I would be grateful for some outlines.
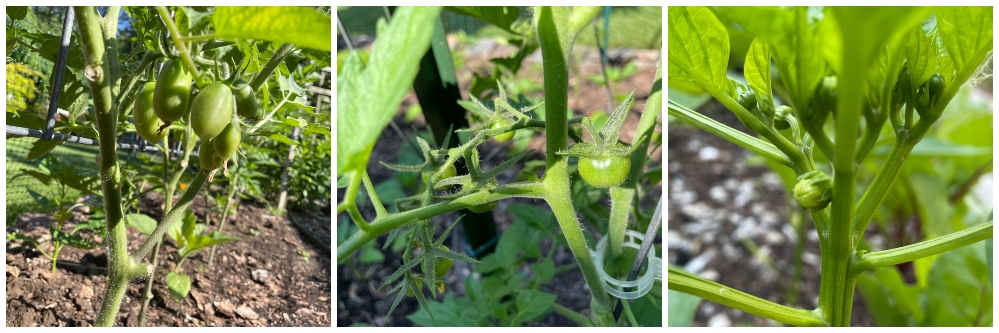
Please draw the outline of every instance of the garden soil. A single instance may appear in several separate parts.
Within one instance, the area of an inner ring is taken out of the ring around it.
[[[159,264],[146,322],[147,326],[187,327],[192,326],[331,326],[330,218],[328,214],[290,213],[294,219],[273,215],[265,208],[250,202],[242,202],[238,213],[226,223],[223,233],[238,237],[239,241],[219,245],[212,265],[208,265],[209,248],[183,261],[182,272],[191,276],[192,288],[186,298],[178,302],[170,297],[164,279],[167,269],[172,269],[177,255],[176,245],[168,237],[161,248]],[[50,261],[29,245],[8,240],[6,244],[6,326],[90,326],[96,318],[105,290],[107,258],[103,249],[83,250],[64,247],[59,256],[60,261],[55,273],[50,272]],[[137,326],[145,281],[133,281],[129,285],[114,326]],[[47,239],[50,214],[26,214],[17,219],[15,228],[33,237]],[[141,202],[141,211],[159,221],[162,215],[163,195],[151,192]],[[128,227],[129,249],[134,251],[147,237]],[[191,206],[201,223],[207,210],[203,200],[197,199]],[[87,220],[87,214],[78,211],[65,228],[70,231],[75,222]],[[215,208],[211,214],[210,232],[216,230],[221,214]],[[301,230],[308,230],[317,237],[307,237]]]
[[[381,282],[403,263],[400,255],[386,251],[384,262],[372,265],[355,263],[338,266],[337,277],[337,326],[363,324],[375,326],[415,326],[406,316],[422,310],[415,298],[406,297],[389,317],[385,317],[397,294],[378,290]],[[636,62],[637,74],[620,82],[612,83],[613,93],[621,95],[636,89],[634,102],[621,131],[623,141],[631,142],[651,89],[659,54],[658,50],[614,50],[614,59]],[[579,55],[576,62],[570,66],[569,108],[578,116],[588,116],[599,110],[607,111],[607,93],[604,87],[585,79],[585,75],[600,74],[598,50],[578,47],[572,52]],[[451,49],[459,56],[467,57],[463,66],[455,69],[463,96],[466,101],[473,72],[486,76],[492,65],[487,59],[507,55],[512,49],[485,41],[470,47],[458,45],[452,40]],[[578,267],[555,276],[553,280],[540,290],[557,295],[557,303],[579,313],[589,314],[590,292]],[[396,176],[394,172],[373,161],[396,163],[405,138],[400,138],[394,130],[386,128],[381,134],[374,148],[368,170],[374,184]],[[463,280],[472,273],[473,265],[455,261],[454,267],[445,277],[447,295],[465,298]],[[491,140],[480,146],[483,169],[488,170],[503,162],[509,147],[515,140],[500,144]],[[406,96],[393,121],[407,138],[414,135],[410,125],[420,130],[426,129],[422,114],[409,124],[403,118],[410,105],[419,104],[411,91]],[[510,215],[503,213],[510,204],[525,204],[538,206],[547,211],[551,210],[543,201],[515,198],[499,201],[494,216],[500,233],[511,225]],[[516,78],[543,84],[543,74],[539,65],[540,57],[530,55]],[[579,325],[560,315],[550,313],[526,325],[563,327]],[[545,141],[543,134],[536,134],[527,147],[536,150],[524,160],[544,160]],[[501,184],[513,182],[523,167],[522,161],[499,175],[497,179]],[[657,184],[649,190],[641,204],[644,208],[654,207],[661,194],[661,186]],[[556,267],[575,263],[575,259],[566,247],[553,255]],[[661,147],[652,152],[652,168],[662,164]],[[366,218],[374,217],[374,209],[369,205],[359,207]],[[453,221],[458,217],[455,212],[438,217],[435,221]],[[463,252],[462,248],[448,240],[449,247],[455,252]],[[543,253],[552,245],[549,239],[540,245]],[[376,241],[379,246],[385,243],[387,236],[381,236]],[[544,92],[535,92],[529,97],[542,97]],[[344,189],[338,189],[338,198],[345,194]],[[655,242],[662,245],[661,234]],[[443,301],[443,296],[438,294],[437,301]],[[453,234],[461,234],[458,226]],[[432,297],[426,293],[428,300]]]

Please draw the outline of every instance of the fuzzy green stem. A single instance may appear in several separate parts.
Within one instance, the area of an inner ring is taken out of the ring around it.
[[[118,311],[129,278],[128,269],[131,263],[128,256],[126,231],[121,203],[121,193],[120,189],[121,175],[117,161],[116,145],[118,112],[113,102],[110,85],[111,81],[109,65],[118,65],[105,60],[105,39],[101,27],[101,18],[95,7],[74,7],[83,48],[86,67],[84,73],[92,94],[99,136],[100,160],[99,170],[104,199],[108,239],[107,238],[109,263],[108,285],[95,326],[111,326]]]
[[[254,76],[249,85],[254,92],[260,88],[271,74],[289,53],[294,50],[294,44],[289,44],[285,43],[279,48],[268,62],[261,70],[261,71]]]
[[[593,325],[592,321],[588,318],[568,308],[557,303],[552,304],[552,310],[556,313],[571,320],[584,327],[592,327]]]
[[[189,50],[184,42],[181,38],[179,30],[173,21],[168,10],[165,6],[157,6],[156,8],[162,20],[170,34],[180,55],[182,61],[194,78],[195,82],[201,89],[211,83],[208,77],[203,77],[197,69],[197,67],[193,60]]]
[[[383,218],[378,218],[369,225],[367,230],[363,229],[353,234],[343,243],[337,246],[337,263],[342,262],[366,243],[393,230],[412,223],[464,208],[498,200],[515,197],[519,197],[539,199],[543,198],[544,192],[543,185],[536,182],[523,182],[498,186],[488,192],[484,191],[471,194],[452,200],[428,205],[412,210],[388,215]]]
[[[634,188],[617,187],[613,187],[609,190],[611,198],[611,209],[609,219],[609,246],[611,251],[610,258],[615,258],[621,254],[624,249],[623,242],[629,219],[629,213],[632,207],[635,190]]]
[[[568,157],[554,153],[567,149],[567,138],[568,70],[567,61],[574,37],[582,26],[579,22],[588,21],[581,18],[587,14],[584,10],[571,14],[568,8],[540,6],[536,8],[536,23],[544,65],[547,167],[542,180],[545,190],[545,198],[557,219],[576,260],[592,293],[591,311],[597,325],[606,326],[613,323],[611,302],[591,256],[570,199],[570,184],[567,171]]]
[[[132,103],[138,94],[133,92],[132,90],[140,79],[143,77],[142,73],[154,63],[154,62],[163,57],[160,53],[152,51],[145,52],[142,60],[138,66],[132,70],[131,76],[123,91],[124,93],[118,96],[117,98],[119,105],[124,105],[126,106]]]
[[[203,171],[198,173],[184,194],[178,201],[175,207],[168,212],[147,239],[131,257],[135,261],[139,261],[147,255],[155,244],[157,239],[162,238],[163,236],[173,223],[179,221],[193,200],[204,186],[208,178],[209,174]]]

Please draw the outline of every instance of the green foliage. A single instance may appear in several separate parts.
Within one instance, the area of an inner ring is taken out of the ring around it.
[[[436,18],[441,8],[431,7],[405,7],[399,9],[393,17],[391,24],[379,23],[377,34],[381,42],[373,47],[366,68],[362,66],[358,57],[352,55],[347,61],[337,83],[338,135],[355,138],[349,142],[338,141],[337,154],[337,176],[364,168],[380,129],[384,127],[395,113],[403,96],[411,87],[405,83],[413,81],[418,68],[419,58],[410,55],[423,53],[428,49],[431,32],[429,21]],[[385,75],[392,75],[391,80]]]
[[[43,74],[21,63],[7,63],[6,68],[6,90],[7,94],[6,105],[6,112],[16,114],[29,109],[28,103],[36,100],[40,91],[37,86]]]
[[[513,16],[487,18],[503,28],[510,44],[518,48],[514,54],[492,60],[492,73],[475,75],[468,100],[457,102],[467,110],[470,128],[450,130],[443,141],[417,134],[412,140],[413,149],[403,142],[397,159],[383,158],[373,168],[386,167],[397,172],[395,178],[372,185],[374,171],[366,169],[375,139],[390,117],[398,113],[397,93],[405,92],[412,81],[407,71],[427,49],[415,47],[424,40],[427,23],[407,17],[422,9],[398,8],[388,26],[382,25],[366,68],[354,54],[347,59],[338,78],[338,110],[365,110],[338,113],[338,187],[346,190],[337,207],[342,216],[338,224],[338,262],[342,264],[379,263],[390,255],[379,256],[387,250],[401,251],[402,264],[381,282],[383,291],[395,297],[390,313],[407,297],[415,298],[421,309],[407,317],[416,324],[432,326],[523,326],[553,311],[581,325],[614,325],[613,305],[586,246],[595,237],[581,229],[569,195],[575,187],[593,190],[581,182],[568,181],[576,166],[560,153],[588,154],[579,125],[566,107],[568,68],[565,64],[575,35],[594,20],[600,7],[553,8],[537,7],[534,20],[518,21]],[[441,223],[441,215],[461,209],[514,215],[513,222],[496,241],[494,251],[478,260],[440,247],[458,221]],[[593,138],[589,150],[607,152],[626,159],[639,155],[635,168],[625,168],[625,176],[636,170],[636,180],[644,175],[647,151],[635,151],[619,142],[619,133],[634,96],[628,96],[597,132],[590,119],[582,122]],[[558,274],[579,267],[592,293],[591,318],[556,304],[557,296],[546,291]],[[436,297],[446,291],[446,281],[438,274],[450,261],[473,262],[474,277],[465,277],[464,288],[468,298]],[[629,324],[661,324],[661,288],[649,299],[625,305]],[[546,161],[529,159],[515,182],[501,185],[505,173],[531,155],[525,144],[543,126],[549,153]],[[513,81],[525,57],[541,47],[546,78],[543,85],[527,80]],[[642,134],[636,141],[652,140],[661,100],[659,73],[640,125]],[[508,159],[494,162],[480,158],[482,144],[493,138],[514,140]],[[527,205],[505,206],[496,202],[513,197],[542,199],[550,205],[551,211]],[[555,267],[554,254],[568,247],[579,265]],[[639,226],[648,226],[645,209],[623,209],[625,219],[634,212]],[[544,87],[545,100],[534,100],[522,94]],[[393,48],[385,57],[387,65],[376,67],[382,48]],[[373,206],[375,216],[369,221],[358,205]],[[450,175],[451,167],[465,164],[468,174]],[[474,8],[472,12],[500,14],[503,8]],[[437,143],[450,141],[450,135],[458,135],[459,146]],[[386,234],[389,238],[378,248],[373,241]],[[596,207],[602,195],[598,190],[590,205]],[[572,153],[567,142],[570,136],[578,145]],[[596,222],[597,229],[608,229],[607,222]],[[445,225],[449,226],[439,237],[437,230]],[[374,79],[392,76],[384,83]],[[517,92],[508,98],[507,91]]]
[[[990,208],[965,197],[971,185],[991,166],[991,126],[972,125],[970,119],[991,119],[990,107],[980,114],[956,97],[964,82],[975,84],[991,51],[991,22],[991,7],[828,7],[716,7],[670,7],[670,86],[689,93],[685,101],[699,104],[698,88],[726,105],[757,137],[743,135],[671,100],[670,114],[764,156],[791,189],[800,207],[809,208],[822,245],[822,280],[819,299],[820,313],[805,313],[773,303],[757,304],[734,293],[714,293],[712,282],[687,277],[670,279],[670,285],[717,302],[772,319],[803,324],[848,325],[853,298],[854,277],[877,321],[883,325],[967,325],[956,318],[984,320],[977,298],[953,307],[966,311],[956,316],[917,304],[957,304],[955,300],[925,301],[929,297],[985,293],[979,290],[937,287],[932,292],[925,288],[931,280],[958,268],[936,264],[945,256],[955,256],[991,234],[991,221],[981,224]],[[750,86],[726,76],[730,38],[753,40],[746,52],[743,74]],[[872,217],[883,235],[889,235],[886,248],[871,249],[862,237]],[[878,267],[911,262],[918,286],[907,287],[895,269]],[[898,232],[914,217],[919,224],[918,233]],[[963,128],[960,142],[954,141],[955,128]],[[985,270],[981,270],[961,276],[981,276]],[[771,74],[771,59],[779,75]],[[833,170],[834,179],[821,170]]]
[[[606,69],[607,78],[612,82],[618,82],[626,80],[637,73],[637,68],[634,62],[630,62],[622,67],[610,67]],[[606,85],[603,74],[592,74],[587,76],[587,79],[597,84],[602,86]]]
[[[327,51],[331,50],[332,31],[328,13],[323,13],[308,7],[218,7],[212,17],[212,22],[215,26],[217,39],[234,40],[244,38],[272,41],[278,43],[291,43],[303,48],[309,48],[321,51]]]

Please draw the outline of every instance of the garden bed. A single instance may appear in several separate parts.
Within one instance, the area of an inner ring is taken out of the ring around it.
[[[166,268],[172,268],[177,248],[169,239],[164,242],[146,322],[146,326],[330,326],[330,252],[312,244],[288,218],[273,215],[265,208],[245,201],[226,224],[224,233],[241,238],[235,242],[219,245],[212,266],[207,265],[210,249],[194,255],[183,263],[183,272],[192,276],[192,290],[180,303],[170,297],[164,279]],[[66,246],[60,253],[60,262],[54,274],[49,269],[51,263],[32,247],[19,241],[7,241],[6,246],[6,283],[7,326],[90,326],[95,319],[105,292],[107,259],[105,249],[81,250]],[[115,326],[137,326],[144,282],[134,280],[129,286],[116,322]],[[13,228],[35,238],[50,237],[47,228],[51,218],[45,214],[30,213],[19,216]],[[330,220],[328,216],[292,212],[297,221],[313,231],[324,230],[328,239]],[[159,221],[162,213],[163,195],[152,193],[141,200],[141,211]],[[136,248],[147,238],[133,228],[128,228],[130,250]],[[195,200],[191,207],[202,222],[206,209],[202,200]],[[67,222],[67,231],[76,222],[86,220],[86,214],[75,212],[75,218]],[[213,211],[209,230],[216,230],[221,215]],[[164,264],[164,256],[171,262]]]
[[[405,317],[423,310],[415,298],[407,296],[388,318],[385,318],[397,294],[387,292],[387,288],[378,290],[382,282],[402,264],[401,254],[385,251],[384,262],[369,265],[361,264],[340,266],[337,275],[337,326],[346,326],[361,323],[374,326],[415,326],[414,322]],[[599,52],[594,48],[576,47],[573,52],[580,55],[577,70],[570,70],[568,107],[577,116],[589,116],[600,110],[607,112],[607,89],[584,77],[600,73]],[[638,126],[639,119],[651,89],[659,50],[639,50],[628,53],[627,60],[635,63],[638,70],[636,74],[622,81],[612,83],[613,93],[626,94],[636,88],[634,102],[621,131],[623,140],[631,142]],[[588,313],[591,297],[581,272],[575,265],[575,259],[567,248],[562,247],[552,256],[556,267],[571,265],[564,273],[558,273],[542,290],[557,295],[556,303],[577,312]],[[462,67],[455,68],[463,99],[467,99],[472,73],[486,74],[492,65],[488,58],[507,55],[512,49],[482,41],[473,46],[464,46],[469,51]],[[380,135],[371,155],[371,161],[398,163],[397,159],[406,139],[387,127]],[[472,273],[473,265],[455,261],[454,267],[446,277],[446,291],[435,299],[440,301],[447,297],[465,297],[463,280]],[[483,169],[488,170],[498,165],[507,158],[511,142],[501,143],[489,140],[480,147]],[[551,211],[543,201],[517,198],[499,201],[494,217],[500,233],[513,223],[505,208],[514,204],[540,205],[545,211]],[[540,57],[528,56],[516,80],[529,80],[543,87],[543,74],[540,68]],[[407,108],[419,102],[411,90],[404,99],[393,121],[408,139],[415,134],[405,119]],[[551,312],[527,325],[534,326],[578,326],[577,322]],[[373,184],[397,177],[394,171],[373,162],[367,168]],[[535,134],[526,147],[536,150],[528,159],[544,159],[545,142],[543,134]],[[641,202],[641,207],[654,207],[661,194],[661,185],[657,184],[650,188]],[[500,184],[513,182],[523,166],[522,161],[496,177]],[[652,166],[662,164],[661,147],[651,153]],[[422,114],[411,121],[417,130],[427,130]],[[450,239],[445,242],[454,252],[467,253],[464,248]],[[360,206],[362,215],[369,218],[375,214],[371,204]],[[459,217],[453,212],[442,216],[442,221],[453,221]],[[380,236],[376,241],[378,249],[384,244],[388,236]],[[546,253],[552,244],[548,241],[541,244],[542,253]],[[527,95],[532,98],[543,97],[543,92],[537,91]],[[460,53],[463,46],[455,44],[450,47]],[[345,188],[338,190],[338,197],[344,198]],[[452,234],[461,235],[460,226]],[[661,244],[662,237],[657,237],[656,243]],[[609,199],[605,198],[606,207],[610,206]],[[426,293],[427,300],[431,300],[431,295]]]

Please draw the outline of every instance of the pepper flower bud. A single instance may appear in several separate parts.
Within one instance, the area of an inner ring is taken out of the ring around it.
[[[779,130],[785,130],[791,127],[791,121],[793,118],[793,113],[791,107],[784,105],[776,107],[776,116],[774,122],[774,127]]]
[[[826,207],[830,202],[832,198],[832,179],[822,171],[815,170],[801,175],[797,178],[797,182],[793,190],[794,197],[798,204],[803,207],[814,210],[820,210]]]

